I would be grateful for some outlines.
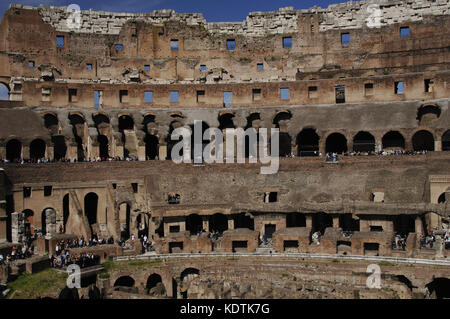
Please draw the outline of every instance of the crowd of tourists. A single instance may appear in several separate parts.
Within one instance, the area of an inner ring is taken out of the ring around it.
[[[87,158],[82,160],[72,159],[74,160],[64,158],[56,159],[49,159],[44,157],[40,158],[26,159],[18,159],[12,160],[4,159],[0,159],[0,163],[8,163],[25,164],[29,164],[52,163],[65,163],[88,162],[102,162],[125,161],[138,161],[138,157],[126,157],[123,159],[117,156],[118,157],[107,157]]]
[[[100,264],[100,257],[92,253],[86,252],[78,254],[72,254],[67,250],[65,250],[56,257],[52,255],[50,258],[52,267],[57,268],[63,268],[69,265],[73,264],[77,264],[80,268],[84,268],[94,266]]]
[[[102,238],[98,238],[97,235],[93,234],[89,239],[90,240],[85,240],[83,236],[82,236],[78,238],[62,240],[57,243],[55,249],[57,255],[58,255],[67,248],[75,248],[90,247],[99,245],[110,244],[114,244],[114,240],[112,236],[106,239]]]
[[[406,240],[407,240],[406,236],[402,236],[399,234],[397,234],[394,238],[394,239],[392,243],[392,249],[402,249],[404,252],[406,249]]]

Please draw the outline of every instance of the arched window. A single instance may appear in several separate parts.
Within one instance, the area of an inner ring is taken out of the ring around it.
[[[12,162],[17,161],[21,159],[22,147],[22,146],[21,142],[15,139],[8,141],[8,143],[6,145],[6,158],[10,161]]]
[[[326,152],[342,153],[347,152],[347,140],[344,135],[343,135],[339,133],[333,133],[327,137],[326,142]]]
[[[97,219],[98,199],[98,195],[92,192],[87,194],[86,193],[84,200],[84,207],[85,217],[86,215],[90,226],[97,223]]]
[[[413,147],[414,151],[434,151],[434,138],[432,134],[428,131],[422,130],[415,133],[412,138]]]
[[[8,86],[5,84],[0,82],[0,100],[9,100],[9,95],[10,91]]]
[[[362,131],[357,133],[354,137],[353,142],[353,151],[356,152],[370,152],[375,151],[375,139],[372,134],[369,133],[364,131]]]
[[[397,131],[390,131],[383,136],[382,141],[383,149],[390,149],[388,148],[397,149],[404,149],[405,147],[405,140],[403,136]]]
[[[315,130],[311,128],[306,128],[308,129],[303,129],[298,135],[297,137],[298,153],[299,156],[318,156],[319,154],[319,139],[320,139]]]
[[[158,274],[153,274],[148,277],[146,285],[146,289],[148,294],[156,296],[161,296],[166,294],[166,290],[164,285],[163,285],[161,276]]]
[[[115,287],[121,286],[124,287],[134,287],[135,283],[135,281],[132,277],[128,276],[121,276],[115,281],[114,286]]]

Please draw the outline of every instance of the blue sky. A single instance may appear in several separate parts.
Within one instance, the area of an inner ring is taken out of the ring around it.
[[[315,5],[325,8],[334,3],[346,2],[346,0],[243,0],[172,0],[89,0],[19,0],[12,2],[5,0],[0,0],[0,14],[3,15],[4,11],[8,9],[10,3],[18,3],[26,5],[38,6],[41,4],[48,6],[52,5],[59,6],[66,6],[73,3],[78,4],[82,10],[86,10],[90,9],[119,12],[148,12],[157,9],[173,9],[177,12],[182,13],[202,13],[208,22],[230,21],[244,21],[249,12],[256,11],[272,11],[277,10],[281,7],[292,6],[296,9],[305,9],[313,7]]]

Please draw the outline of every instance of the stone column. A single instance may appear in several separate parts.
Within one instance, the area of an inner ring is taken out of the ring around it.
[[[167,145],[165,144],[159,144],[159,155],[158,153],[159,160],[166,160],[167,156]]]
[[[314,216],[310,215],[306,215],[306,227],[308,228],[312,228],[312,217]]]
[[[228,230],[230,230],[234,229],[234,220],[233,218],[229,218],[228,221]]]
[[[48,159],[53,160],[54,158],[54,146],[52,145],[48,146],[46,148],[45,154],[45,158]]]
[[[6,146],[0,146],[0,159],[6,159]]]
[[[423,233],[423,226],[422,221],[420,216],[417,216],[415,220],[415,231],[417,235],[417,238],[420,239],[420,237]]]
[[[202,216],[202,226],[203,230],[208,231],[209,231],[209,222],[208,217],[210,216]]]
[[[56,212],[54,209],[50,209],[50,208],[45,210],[45,215],[46,229],[42,232],[45,233],[45,238],[50,238],[57,232],[56,225]]]
[[[333,228],[339,228],[339,215],[335,215],[332,217],[333,221]]]
[[[22,158],[26,160],[30,159],[30,146],[28,145],[23,145],[22,148]]]
[[[146,146],[144,145],[138,145],[137,156],[139,161],[145,161],[146,159]]]
[[[442,151],[442,141],[439,139],[435,141],[435,151]]]
[[[24,231],[23,215],[24,214],[15,212],[11,214],[11,228],[12,242],[14,243],[18,243],[22,241],[22,238]]]

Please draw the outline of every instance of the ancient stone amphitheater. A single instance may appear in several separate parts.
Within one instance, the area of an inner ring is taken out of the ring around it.
[[[390,0],[351,2],[299,11],[289,7],[272,12],[251,12],[244,22],[210,23],[200,14],[179,14],[169,9],[137,14],[96,11],[71,11],[61,7],[10,5],[0,22],[0,128],[0,249],[4,257],[32,235],[35,256],[19,265],[3,266],[0,276],[4,281],[20,271],[35,272],[48,264],[48,255],[54,254],[57,241],[78,238],[109,238],[126,243],[76,249],[91,251],[120,265],[140,260],[145,267],[116,267],[106,276],[94,278],[98,285],[112,297],[231,298],[399,298],[449,297],[450,271],[449,215],[450,211],[450,3],[446,0],[394,1]],[[177,164],[171,160],[173,130],[183,127],[192,132],[195,120],[202,120],[202,130],[243,128],[258,132],[263,128],[279,128],[279,171],[275,174],[260,174],[261,162],[252,163],[248,144],[245,153],[247,163]],[[366,284],[369,264],[381,265],[381,289]],[[143,252],[141,238],[146,235],[153,248]],[[339,153],[337,161],[329,162],[326,153]]]

